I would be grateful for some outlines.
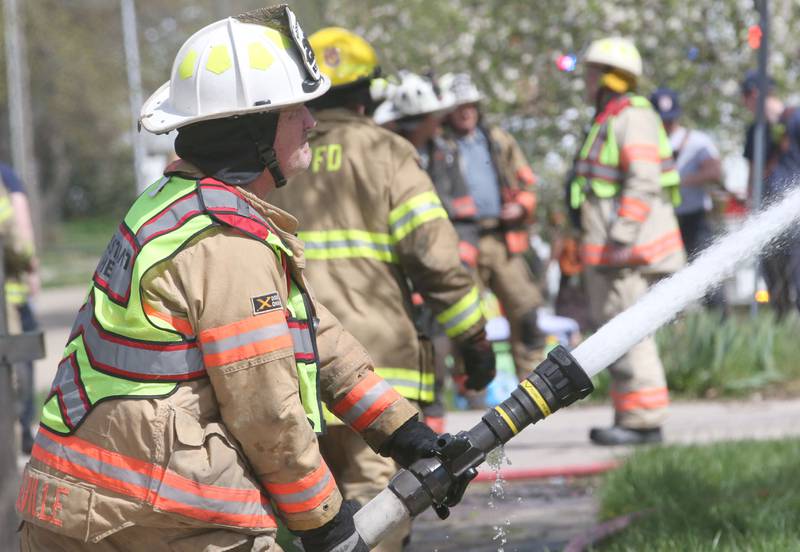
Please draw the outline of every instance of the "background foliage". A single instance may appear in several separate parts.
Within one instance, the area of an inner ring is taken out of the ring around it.
[[[646,60],[644,93],[661,83],[682,89],[687,121],[714,132],[725,152],[739,151],[745,116],[740,105],[737,83],[745,70],[755,64],[755,53],[746,45],[747,27],[757,21],[751,0],[698,0],[688,3],[677,0],[565,0],[555,3],[538,0],[450,0],[442,3],[419,0],[303,0],[290,2],[308,31],[330,23],[354,29],[374,43],[387,70],[470,71],[488,96],[486,113],[515,132],[547,187],[557,189],[573,154],[589,113],[583,103],[580,74],[559,72],[553,63],[561,53],[580,54],[592,38],[612,32],[634,37]],[[118,2],[111,0],[38,0],[19,3],[25,11],[37,158],[48,220],[92,212],[122,210],[135,191],[127,136],[129,120],[127,91]],[[165,80],[179,44],[192,32],[215,19],[264,5],[260,0],[136,0],[145,95]],[[772,70],[781,91],[790,95],[798,74],[798,43],[790,32],[800,20],[800,5],[792,0],[771,1],[773,13]],[[0,104],[5,105],[5,67],[0,67]],[[8,137],[6,108],[0,109],[0,131]],[[0,156],[9,159],[8,140],[0,141]]]

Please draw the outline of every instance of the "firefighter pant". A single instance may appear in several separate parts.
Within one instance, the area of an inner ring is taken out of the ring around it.
[[[483,233],[478,244],[479,253],[478,272],[482,285],[491,290],[497,298],[510,324],[510,341],[517,374],[520,379],[528,376],[544,358],[543,350],[525,345],[523,331],[526,318],[542,304],[542,297],[525,261],[520,255],[511,255],[508,250],[502,233],[498,231]]]
[[[213,528],[161,528],[133,526],[115,533],[96,543],[86,543],[76,539],[68,538],[40,527],[24,522],[20,531],[20,552],[221,552],[282,552],[281,548],[275,543],[275,533],[268,533],[257,536]],[[181,524],[176,521],[175,525]]]
[[[647,337],[629,350],[626,354],[609,367],[612,380],[612,397],[615,409],[615,425],[633,429],[644,429],[660,427],[665,417],[668,404],[668,394],[664,372],[653,337]],[[629,307],[645,294],[652,280],[637,270],[629,268],[615,269],[601,269],[586,267],[585,280],[593,322],[598,327]]]
[[[333,475],[344,498],[356,500],[363,506],[388,486],[390,480],[400,468],[391,458],[386,458],[374,452],[364,441],[360,435],[347,426],[329,424],[326,432],[319,440],[321,452]],[[400,552],[403,547],[403,542],[410,533],[411,524],[410,521],[388,535],[373,551],[386,552]]]

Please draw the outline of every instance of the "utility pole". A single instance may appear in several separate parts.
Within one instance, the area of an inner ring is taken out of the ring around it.
[[[25,184],[31,208],[32,220],[37,243],[41,246],[41,225],[42,221],[41,200],[34,150],[33,124],[29,91],[29,75],[26,50],[24,10],[20,10],[19,0],[3,0],[6,69],[12,165]]]
[[[759,14],[759,24],[761,35],[758,51],[758,92],[756,118],[754,132],[754,140],[753,161],[751,179],[751,211],[756,212],[761,209],[766,149],[766,121],[765,104],[767,95],[769,91],[768,62],[769,34],[769,21],[768,0],[754,0],[755,7]],[[757,259],[755,267],[755,273],[751,307],[751,315],[756,316],[758,312],[758,303],[756,299],[761,272],[761,263]]]
[[[129,101],[131,116],[131,140],[134,156],[134,173],[137,192],[141,192],[147,185],[143,172],[145,156],[144,144],[140,136],[138,126],[139,114],[142,104],[141,71],[135,7],[135,0],[120,0],[122,25],[128,84],[129,88]]]

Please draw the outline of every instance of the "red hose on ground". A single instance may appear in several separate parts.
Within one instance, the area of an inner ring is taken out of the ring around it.
[[[619,466],[618,462],[611,461],[588,464],[568,466],[560,466],[540,468],[524,469],[500,469],[501,478],[507,481],[540,479],[558,477],[568,477],[587,476],[594,475],[606,472]],[[480,471],[474,481],[485,482],[490,482],[495,481],[497,477],[496,472],[492,471]]]

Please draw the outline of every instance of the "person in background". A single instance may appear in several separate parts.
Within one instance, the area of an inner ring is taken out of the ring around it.
[[[40,283],[38,267],[38,260],[35,255],[33,224],[28,196],[22,181],[10,166],[0,162],[0,175],[13,211],[15,229],[20,241],[30,257],[29,270],[15,276],[7,275],[5,289],[7,303],[17,311],[22,332],[31,332],[39,329],[33,308],[31,298],[39,291]],[[33,437],[31,429],[35,414],[34,398],[35,376],[33,361],[14,364],[17,389],[17,404],[21,433],[21,450],[26,454],[30,454],[33,444]]]
[[[483,286],[489,289],[496,295],[510,326],[512,354],[519,379],[526,377],[544,357],[545,337],[538,327],[538,309],[542,302],[542,296],[524,256],[531,249],[529,227],[535,217],[536,197],[535,190],[536,178],[519,145],[512,135],[497,126],[486,125],[481,110],[482,95],[467,73],[442,75],[439,83],[443,91],[453,96],[455,107],[445,120],[445,138],[455,145],[460,156],[463,179],[476,209],[480,236],[478,244],[478,274]]]
[[[327,26],[308,37],[322,73],[331,78],[332,90],[310,104],[318,123],[309,140],[312,153],[311,168],[274,194],[275,205],[290,212],[304,213],[297,235],[306,243],[306,273],[319,299],[362,344],[376,364],[376,370],[400,395],[419,404],[433,401],[435,380],[431,364],[432,347],[428,337],[420,334],[413,320],[412,293],[417,291],[464,357],[467,389],[482,390],[495,376],[495,358],[485,332],[478,288],[458,258],[458,237],[426,172],[420,166],[416,149],[409,142],[378,125],[370,118],[374,105],[372,82],[379,72],[376,50],[363,38],[343,28]],[[364,504],[384,489],[398,469],[396,462],[371,450],[360,433],[343,424],[344,418],[328,415],[327,433],[320,438],[321,451],[345,497]],[[399,552],[409,525],[393,531],[375,550]]]
[[[570,208],[578,212],[581,231],[581,256],[593,322],[598,327],[630,307],[646,293],[651,283],[681,268],[687,260],[673,207],[679,198],[679,175],[674,166],[671,146],[660,119],[647,99],[635,92],[642,73],[642,59],[634,43],[620,37],[607,37],[591,43],[586,53],[584,78],[587,100],[595,109],[594,121],[576,160],[569,192]],[[590,440],[597,445],[628,445],[661,442],[661,425],[667,414],[669,395],[664,372],[654,338],[648,336],[609,367],[612,383],[611,392],[615,413],[613,426],[591,429]]]
[[[775,82],[768,77],[768,92],[765,101],[765,116],[767,121],[764,175],[760,201],[762,205],[769,203],[789,189],[797,185],[796,179],[800,169],[800,110],[785,103],[775,92]],[[794,234],[781,241],[782,247],[774,249],[762,260],[761,267],[769,293],[769,301],[779,320],[795,309],[800,310],[800,237]],[[743,101],[748,111],[755,115],[758,101],[758,73],[752,69],[746,75],[741,84]],[[744,155],[748,159],[751,175],[753,170],[755,122],[748,126]],[[748,194],[753,204],[754,190],[750,189]],[[748,186],[753,181],[749,177]]]
[[[376,122],[406,138],[417,150],[422,168],[428,173],[445,210],[455,229],[459,240],[458,249],[461,262],[477,282],[478,244],[480,236],[475,205],[462,176],[458,149],[453,143],[443,139],[441,135],[441,124],[443,118],[453,105],[453,98],[442,93],[432,78],[409,72],[401,72],[399,82],[385,102],[377,107],[374,117]],[[435,378],[433,402],[421,406],[425,421],[434,431],[444,432],[446,411],[442,395],[445,382],[449,373],[448,361],[451,357],[455,360],[457,373],[456,381],[463,384],[463,368],[458,348],[453,346],[441,325],[437,323],[430,309],[426,307],[419,294],[415,294],[415,320],[421,333],[430,336],[433,343]],[[485,393],[467,390],[461,385],[460,393],[467,395],[469,401],[484,403]]]
[[[682,111],[677,91],[667,88],[658,88],[650,97],[650,102],[660,115],[671,144],[676,167],[680,175],[681,203],[675,209],[685,248],[690,260],[695,257],[713,239],[713,231],[708,215],[712,208],[712,199],[708,189],[715,186],[722,186],[723,176],[719,152],[710,136],[702,131],[682,126],[679,121]],[[707,305],[720,309],[724,308],[723,292],[719,288],[707,296],[705,301]]]

